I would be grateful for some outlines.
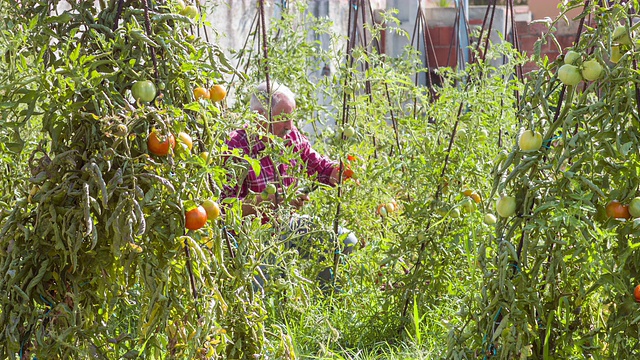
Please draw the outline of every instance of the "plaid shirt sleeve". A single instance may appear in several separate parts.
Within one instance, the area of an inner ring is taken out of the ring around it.
[[[304,135],[300,133],[298,129],[294,127],[289,136],[295,147],[296,152],[299,152],[301,159],[306,165],[307,172],[309,176],[317,174],[318,181],[324,184],[330,185],[330,178],[334,168],[338,166],[337,162],[331,160],[327,157],[321,155],[312,148],[310,143]]]
[[[227,145],[230,151],[234,149],[239,149],[242,155],[251,153],[246,131],[242,130],[238,130],[232,132],[226,142]],[[240,184],[236,184],[234,187],[229,184],[224,184],[221,194],[221,199],[232,197],[242,200],[248,195],[248,189],[247,182],[245,180]],[[237,159],[229,156],[225,159],[225,163],[229,161],[238,161]]]

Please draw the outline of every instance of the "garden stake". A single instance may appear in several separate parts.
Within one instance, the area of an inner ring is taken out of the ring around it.
[[[145,30],[148,37],[152,39],[152,31],[150,23],[149,12],[149,0],[143,0],[144,11],[145,25]],[[160,81],[160,75],[158,70],[158,66],[156,57],[155,48],[147,44],[149,49],[154,68],[156,81]]]
[[[118,5],[114,22],[112,26],[112,31],[116,31],[118,26],[119,21],[121,17],[122,12],[124,3],[124,0],[118,0]]]
[[[186,262],[188,274],[192,291],[192,295],[194,299],[195,304],[194,309],[196,313],[197,318],[201,318],[200,317],[197,305],[198,293],[196,287],[195,280],[192,269],[190,252],[188,246],[187,242],[188,241],[184,240],[184,249],[186,256]]]

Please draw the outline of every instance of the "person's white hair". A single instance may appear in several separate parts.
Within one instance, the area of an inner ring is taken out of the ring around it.
[[[271,98],[270,109],[277,108],[281,102],[286,102],[293,107],[296,107],[295,95],[287,86],[274,82],[270,83],[271,96],[268,94],[266,81],[257,85],[255,91],[250,100],[250,110],[259,112],[263,114],[267,114],[267,99]]]

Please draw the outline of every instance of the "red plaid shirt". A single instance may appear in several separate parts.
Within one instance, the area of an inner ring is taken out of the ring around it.
[[[226,143],[230,149],[240,149],[242,155],[248,155],[255,159],[259,159],[261,168],[258,176],[250,167],[247,175],[242,184],[238,184],[234,187],[225,184],[220,198],[234,197],[242,200],[252,191],[256,193],[262,192],[270,182],[279,185],[279,180],[275,171],[276,167],[283,185],[287,187],[297,182],[296,178],[286,175],[290,166],[297,167],[297,160],[293,160],[288,164],[275,164],[269,156],[261,156],[261,152],[266,148],[265,143],[256,136],[250,140],[246,131],[243,129],[232,132]],[[331,174],[337,163],[321,155],[312,149],[308,139],[297,130],[294,126],[284,138],[288,145],[293,147],[294,153],[298,154],[306,166],[307,173],[311,176],[317,174],[317,180],[322,183],[329,184]]]

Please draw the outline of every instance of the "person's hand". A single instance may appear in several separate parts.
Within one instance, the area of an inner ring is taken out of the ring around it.
[[[309,195],[304,193],[298,193],[296,198],[293,199],[290,203],[294,208],[299,209],[303,206],[305,202],[309,201],[310,199]]]

